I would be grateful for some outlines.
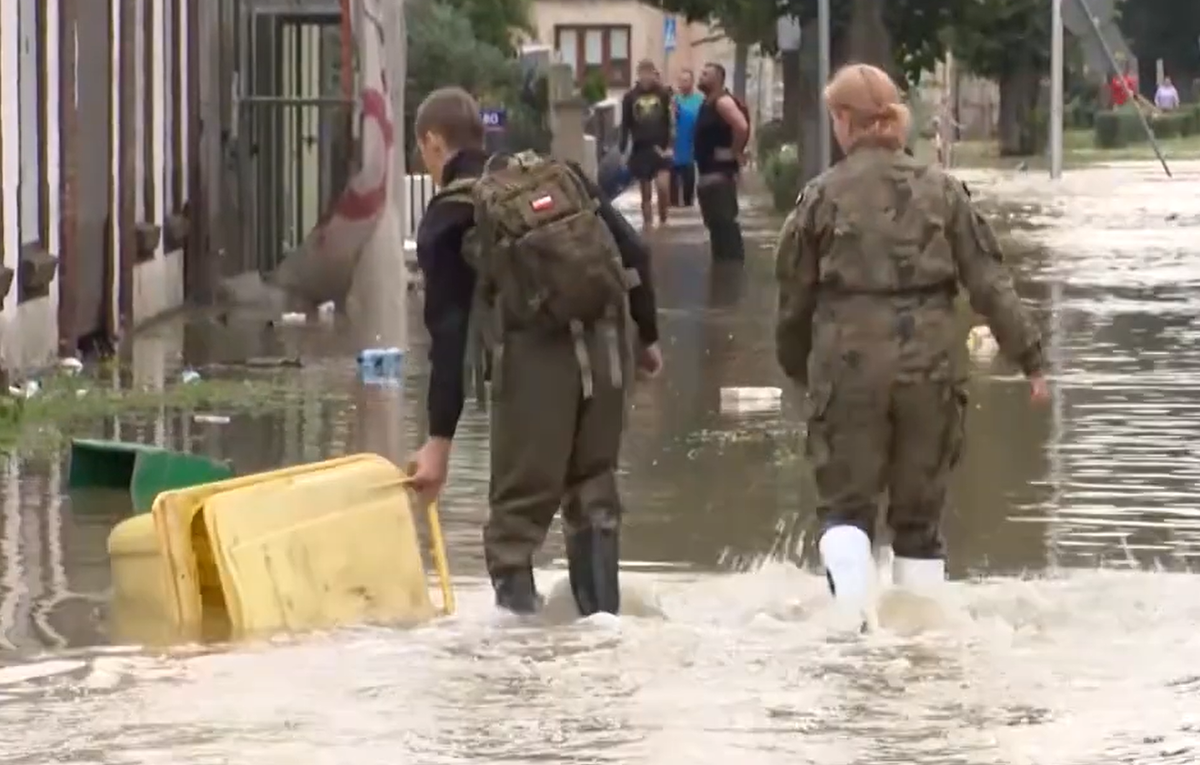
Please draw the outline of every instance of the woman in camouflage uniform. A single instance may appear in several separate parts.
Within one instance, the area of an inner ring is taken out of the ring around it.
[[[1039,334],[1023,310],[992,229],[974,207],[966,187],[937,166],[918,161],[903,150],[910,117],[891,78],[879,68],[859,64],[840,69],[824,91],[836,138],[847,157],[807,185],[781,232],[776,255],[780,293],[777,332],[777,356],[787,376],[806,387],[811,405],[806,450],[814,468],[819,496],[819,551],[836,600],[860,615],[868,611],[875,590],[872,539],[880,497],[886,492],[895,556],[894,580],[899,586],[926,587],[945,578],[944,545],[940,529],[951,472],[961,455],[966,409],[964,346],[956,317],[955,298],[961,285],[967,291],[972,307],[987,320],[1004,354],[1028,376],[1035,401],[1048,398]]]

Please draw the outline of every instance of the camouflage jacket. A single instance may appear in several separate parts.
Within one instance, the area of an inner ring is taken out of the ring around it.
[[[901,381],[961,378],[964,374],[963,328],[956,315],[955,298],[961,284],[974,310],[986,319],[1004,354],[1028,374],[1040,371],[1043,362],[1039,335],[1022,306],[993,230],[972,204],[967,187],[935,166],[927,165],[899,151],[869,146],[860,148],[805,186],[781,231],[776,248],[776,273],[780,288],[776,335],[778,360],[788,376],[806,384],[810,372],[836,376],[839,368],[867,366]]]

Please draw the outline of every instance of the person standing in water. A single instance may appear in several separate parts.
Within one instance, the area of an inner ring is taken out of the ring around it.
[[[814,469],[818,492],[819,552],[835,601],[853,616],[868,619],[876,588],[872,541],[880,495],[887,491],[887,522],[893,534],[895,584],[925,590],[945,579],[945,547],[941,531],[950,476],[962,453],[967,406],[965,353],[954,302],[961,283],[974,310],[986,319],[1004,354],[1027,376],[1035,403],[1049,399],[1040,338],[1020,302],[993,230],[972,203],[967,187],[935,165],[918,161],[903,151],[910,118],[894,82],[879,68],[858,64],[841,68],[824,92],[837,141],[847,157],[806,185],[782,229],[776,251],[779,306],[776,332],[778,361],[789,378],[806,388],[810,405],[806,450]]]
[[[744,245],[739,221],[738,180],[740,169],[745,160],[745,150],[749,135],[749,118],[744,106],[725,88],[726,71],[720,64],[708,63],[702,70],[699,87],[705,98],[697,114],[694,133],[694,155],[697,172],[697,195],[703,221],[710,235],[713,260],[744,261]]]
[[[498,606],[519,614],[533,613],[542,607],[533,572],[533,557],[561,509],[571,589],[581,614],[619,611],[619,538],[624,508],[617,483],[617,465],[634,373],[656,376],[662,365],[648,247],[631,225],[606,200],[578,166],[523,154],[509,159],[516,167],[499,167],[485,150],[478,103],[464,90],[452,86],[431,92],[415,111],[414,131],[423,162],[438,187],[417,231],[417,257],[425,278],[424,320],[430,336],[428,403],[429,437],[411,461],[412,485],[427,498],[437,497],[446,481],[451,450],[469,381],[482,394],[484,370],[490,370],[489,517],[483,529],[484,556]],[[635,330],[639,344],[635,353],[628,342]]]
[[[678,207],[692,207],[696,180],[693,150],[693,141],[697,116],[704,99],[703,95],[695,90],[694,75],[691,69],[683,69],[678,80],[678,89],[673,98],[673,105],[675,116],[676,131],[670,189],[672,205]]]
[[[644,229],[652,229],[654,216],[654,196],[657,192],[658,214],[660,223],[665,223],[668,217],[671,150],[675,140],[675,129],[670,91],[661,84],[656,66],[649,59],[639,62],[637,69],[637,83],[623,96],[619,146],[622,153],[629,149],[628,166],[631,174],[639,183]]]

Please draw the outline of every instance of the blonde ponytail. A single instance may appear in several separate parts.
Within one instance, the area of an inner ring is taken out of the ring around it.
[[[907,106],[902,103],[899,90],[888,74],[877,67],[865,64],[851,64],[843,67],[832,78],[824,93],[830,112],[847,118],[852,137],[875,140],[900,149],[906,144],[911,122],[911,115]]]

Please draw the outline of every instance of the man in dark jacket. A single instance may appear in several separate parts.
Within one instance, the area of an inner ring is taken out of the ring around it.
[[[671,153],[675,138],[675,123],[670,90],[661,83],[655,65],[648,59],[639,63],[637,70],[638,82],[623,97],[619,147],[623,153],[629,148],[628,164],[631,175],[639,182],[644,229],[649,230],[653,225],[653,194],[656,189],[660,224],[666,222],[670,205],[670,188]]]
[[[518,613],[532,613],[541,605],[532,573],[532,558],[562,506],[572,589],[582,614],[618,611],[618,540],[622,509],[616,483],[617,461],[627,408],[627,389],[635,365],[645,375],[655,376],[662,366],[648,251],[638,234],[576,166],[592,197],[602,200],[597,213],[613,236],[625,268],[636,272],[639,284],[630,289],[617,321],[620,334],[627,339],[630,316],[636,328],[638,351],[632,354],[628,342],[604,344],[598,327],[585,328],[584,349],[594,360],[582,358],[571,334],[507,326],[499,329],[503,351],[493,354],[493,375],[502,375],[503,385],[492,379],[491,398],[489,519],[484,530],[485,557],[499,606]],[[473,309],[480,310],[475,271],[464,256],[464,237],[475,225],[471,201],[446,195],[434,200],[422,219],[417,238],[418,260],[425,277],[425,322],[431,337],[428,407],[429,439],[414,458],[413,482],[425,496],[435,496],[446,481],[451,444],[464,403],[464,371]],[[429,95],[416,112],[415,130],[425,165],[439,188],[445,189],[461,179],[480,177],[484,171],[483,131],[476,102],[461,88],[444,88]],[[591,366],[610,371],[612,383],[581,386],[581,368]],[[496,311],[496,297],[475,319],[483,322]],[[601,346],[614,355],[598,353]]]

